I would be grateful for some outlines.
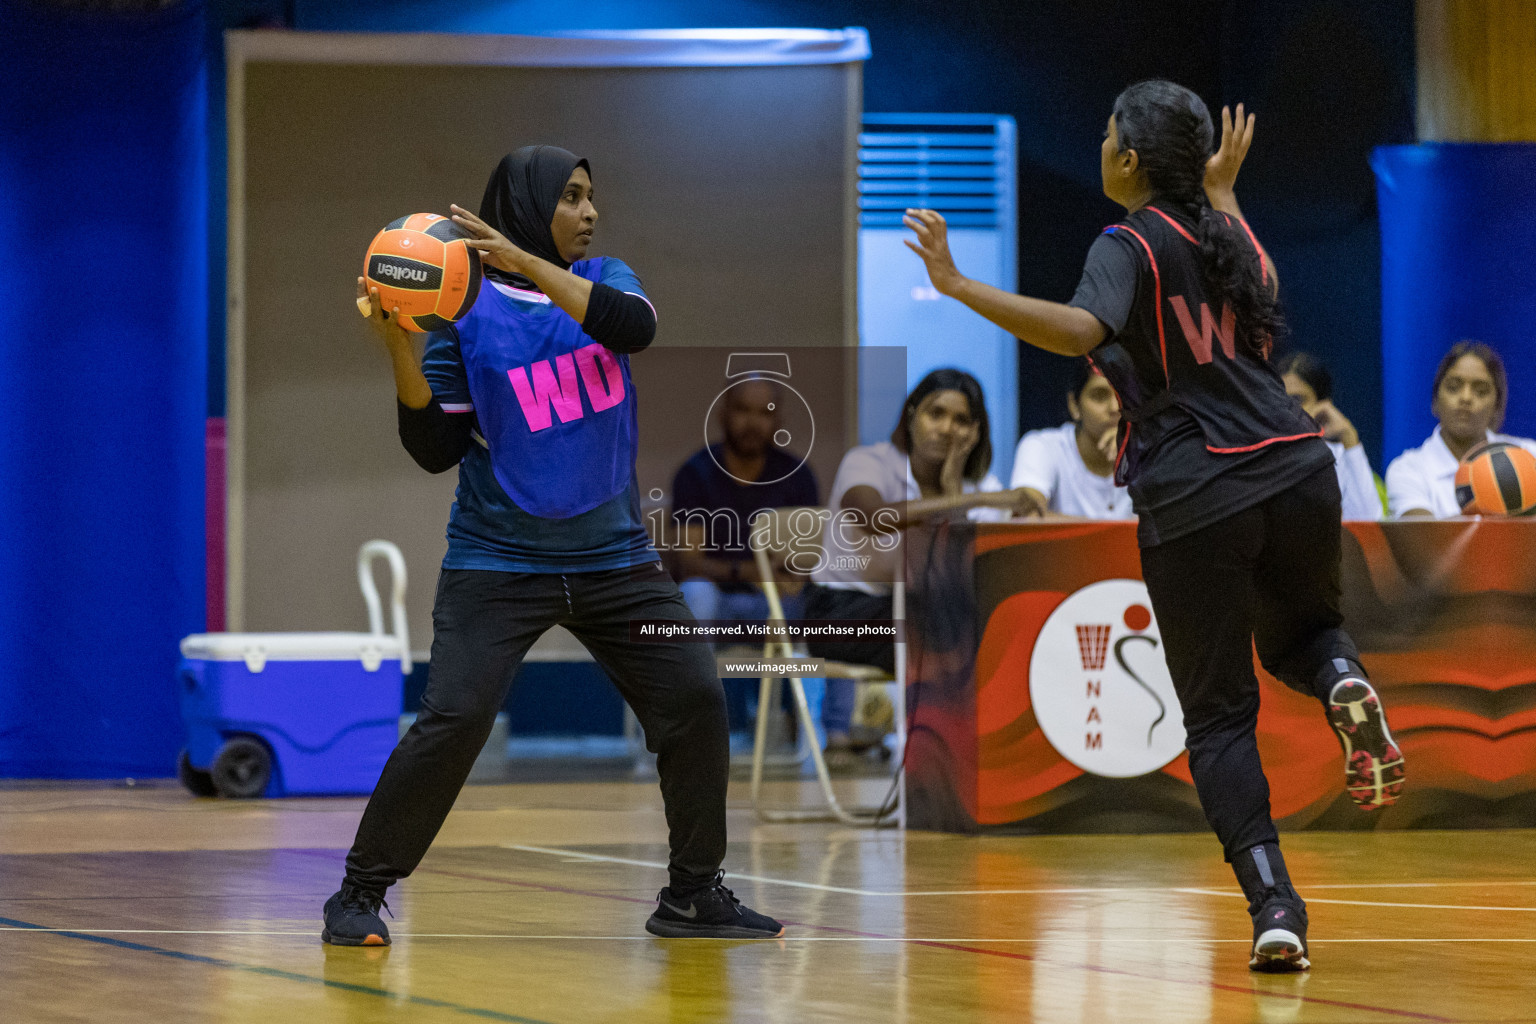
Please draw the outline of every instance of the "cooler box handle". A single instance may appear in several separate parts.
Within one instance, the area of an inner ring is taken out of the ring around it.
[[[389,563],[392,581],[391,604],[394,632],[400,646],[400,662],[403,675],[409,676],[412,667],[404,600],[407,578],[404,558],[397,546],[387,540],[375,539],[367,542],[360,548],[357,563],[359,584],[367,607],[371,635],[384,636],[382,609],[372,570],[372,563],[375,558],[384,557]]]

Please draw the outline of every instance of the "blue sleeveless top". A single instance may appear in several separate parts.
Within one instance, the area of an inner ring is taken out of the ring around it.
[[[634,470],[638,432],[636,398],[627,356],[611,352],[585,334],[578,323],[541,294],[502,287],[487,281],[471,311],[451,328],[429,335],[422,368],[439,402],[451,414],[474,414],[479,430],[460,467],[460,481],[448,528],[449,547],[443,567],[531,572],[580,572],[613,569],[656,560],[641,518]],[[572,264],[572,273],[643,297],[638,279],[621,261],[599,257]]]

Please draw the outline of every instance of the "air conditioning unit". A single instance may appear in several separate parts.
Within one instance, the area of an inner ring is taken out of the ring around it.
[[[930,285],[922,261],[902,243],[912,235],[901,224],[907,207],[930,207],[942,213],[948,222],[950,247],[963,273],[1012,293],[1017,289],[1016,124],[1010,116],[977,114],[866,114],[859,138],[859,265],[858,298],[861,345],[905,347],[905,393],[934,368],[949,366],[969,371],[983,384],[994,446],[993,472],[1007,483],[1018,435],[1018,340],[953,300],[940,296]],[[900,410],[889,408],[895,382],[881,379],[883,360],[867,363],[868,377],[861,373],[859,426],[861,444],[887,439]]]

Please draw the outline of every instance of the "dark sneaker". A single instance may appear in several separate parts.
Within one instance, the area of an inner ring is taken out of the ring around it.
[[[1368,811],[1393,804],[1400,794],[1405,774],[1403,755],[1391,736],[1380,701],[1373,687],[1364,679],[1351,676],[1339,680],[1330,691],[1327,713],[1329,722],[1341,741],[1345,758],[1346,790],[1352,800],[1363,810]]]
[[[843,774],[851,771],[857,766],[860,759],[860,752],[854,747],[847,733],[830,733],[823,751],[823,759],[830,773]]]
[[[724,872],[720,871],[712,884],[688,894],[678,895],[669,887],[662,889],[658,895],[658,907],[646,922],[645,930],[657,936],[750,939],[774,938],[784,935],[784,928],[779,922],[745,907],[722,882]]]
[[[1307,930],[1307,916],[1304,902],[1289,885],[1266,890],[1257,908],[1249,903],[1254,927],[1254,941],[1249,965],[1251,971],[1281,973],[1305,971],[1310,968],[1306,938]]]
[[[387,908],[383,895],[344,882],[342,889],[328,899],[324,906],[324,925],[321,937],[324,942],[345,946],[388,946],[391,942],[388,930],[378,913],[381,906]]]

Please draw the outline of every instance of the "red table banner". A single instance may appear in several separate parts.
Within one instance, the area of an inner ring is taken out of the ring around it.
[[[908,700],[911,736],[908,757],[908,827],[963,832],[1152,832],[1206,829],[1188,772],[1180,714],[1143,584],[1133,522],[1047,522],[991,525],[949,524],[914,532],[909,549]],[[1254,662],[1263,695],[1257,738],[1271,789],[1272,811],[1281,828],[1536,827],[1536,522],[1525,520],[1445,520],[1345,524],[1342,571],[1344,620],[1382,697],[1408,765],[1402,800],[1381,812],[1359,812],[1344,793],[1341,751],[1317,701],[1283,686]]]

